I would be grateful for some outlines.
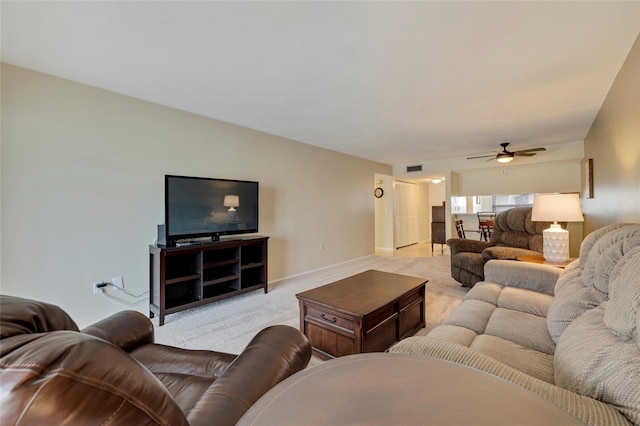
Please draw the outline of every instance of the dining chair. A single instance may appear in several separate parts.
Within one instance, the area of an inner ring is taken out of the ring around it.
[[[466,239],[466,236],[463,224],[463,220],[459,219],[455,220],[456,229],[458,236],[458,238]]]

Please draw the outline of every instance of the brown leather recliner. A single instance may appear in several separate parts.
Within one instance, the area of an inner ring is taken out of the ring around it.
[[[472,287],[478,282],[484,280],[484,265],[491,259],[515,260],[518,256],[531,255],[541,255],[543,251],[543,230],[550,227],[550,222],[531,222],[532,207],[517,207],[499,213],[495,218],[491,237],[489,242],[455,238],[447,240],[447,244],[450,248],[451,254],[451,276],[465,287]],[[562,223],[562,228],[566,227],[566,223]]]
[[[250,406],[266,392],[282,380],[307,366],[311,355],[310,345],[305,336],[293,327],[281,325],[269,327],[259,332],[239,356],[205,350],[190,350],[154,344],[154,330],[151,321],[138,311],[122,311],[80,331],[74,321],[60,308],[50,304],[9,296],[0,296],[0,424],[62,424],[183,425],[234,425]]]

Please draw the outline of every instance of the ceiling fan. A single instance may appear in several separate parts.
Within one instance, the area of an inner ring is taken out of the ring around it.
[[[546,151],[546,148],[540,147],[515,151],[507,151],[508,141],[500,144],[501,147],[503,147],[503,151],[494,156],[495,155],[488,155],[469,157],[466,159],[473,159],[482,158],[493,157],[499,162],[505,163],[509,162],[513,160],[515,156],[533,156],[537,152],[542,151]]]

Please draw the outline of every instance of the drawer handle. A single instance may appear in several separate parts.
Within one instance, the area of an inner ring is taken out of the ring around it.
[[[321,318],[326,321],[334,323],[336,323],[337,319],[335,316],[331,317],[330,319],[325,316],[325,313],[321,313]]]

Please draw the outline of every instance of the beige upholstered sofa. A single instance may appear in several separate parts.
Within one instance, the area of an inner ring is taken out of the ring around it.
[[[640,224],[610,225],[591,233],[582,243],[579,259],[573,262],[564,270],[545,265],[505,260],[491,260],[485,266],[485,281],[474,286],[463,301],[442,324],[425,336],[410,337],[396,344],[389,352],[416,354],[448,360],[473,367],[517,384],[569,412],[587,424],[596,425],[640,424]]]
[[[451,271],[452,277],[466,287],[473,287],[476,283],[484,279],[484,265],[491,259],[515,259],[519,256],[530,255],[541,255],[543,250],[543,230],[549,228],[550,222],[531,222],[532,207],[518,207],[501,212],[495,217],[492,235],[489,242],[467,239],[453,238],[446,241],[451,251]],[[561,224],[565,227],[566,223]]]

